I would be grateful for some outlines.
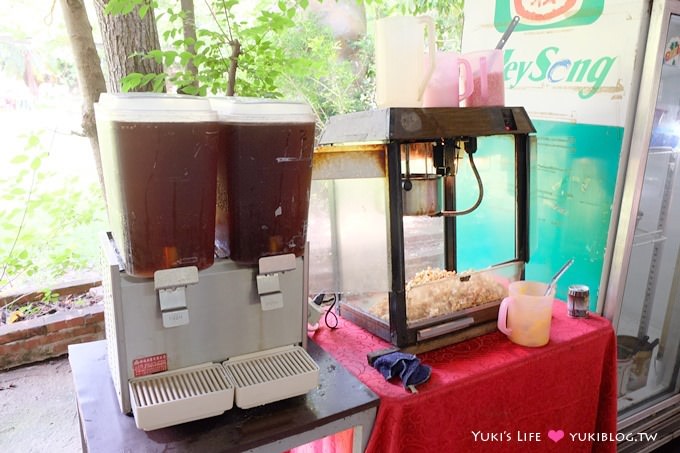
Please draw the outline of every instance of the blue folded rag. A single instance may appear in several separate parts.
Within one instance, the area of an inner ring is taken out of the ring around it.
[[[421,384],[427,381],[431,374],[431,367],[426,365],[421,364],[420,360],[415,355],[399,352],[393,352],[379,357],[374,360],[372,366],[381,373],[386,380],[390,380],[396,377],[400,378],[404,387],[407,388]]]

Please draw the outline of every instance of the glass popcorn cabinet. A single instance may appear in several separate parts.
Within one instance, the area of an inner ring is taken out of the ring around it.
[[[523,278],[525,264],[529,258],[529,162],[535,142],[535,129],[522,107],[481,107],[477,108],[393,108],[360,112],[332,117],[326,125],[314,154],[309,217],[310,294],[338,294],[340,316],[400,348],[411,347],[425,350],[484,334],[495,329],[499,303],[506,295],[509,282]]]

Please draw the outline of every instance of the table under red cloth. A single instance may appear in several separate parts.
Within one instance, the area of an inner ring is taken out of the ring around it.
[[[380,453],[393,452],[560,452],[615,452],[617,405],[616,336],[609,321],[596,315],[581,319],[567,317],[565,303],[554,301],[550,343],[542,348],[531,348],[515,345],[499,331],[419,355],[422,363],[433,367],[430,380],[419,386],[417,395],[407,392],[398,380],[394,383],[385,381],[381,374],[367,363],[366,353],[388,347],[388,343],[341,318],[337,330],[321,326],[311,337],[353,374],[380,396],[380,404],[367,451]]]

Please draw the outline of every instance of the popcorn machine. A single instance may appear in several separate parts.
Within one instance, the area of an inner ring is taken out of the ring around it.
[[[392,108],[353,113],[330,118],[314,153],[309,220],[310,260],[310,293],[340,293],[339,312],[343,317],[400,348],[410,347],[426,350],[494,331],[500,302],[507,294],[507,284],[524,277],[524,265],[529,258],[529,166],[535,129],[522,107],[480,107],[476,108]]]

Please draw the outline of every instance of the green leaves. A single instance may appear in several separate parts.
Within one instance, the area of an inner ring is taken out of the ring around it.
[[[311,102],[328,103],[332,105],[314,105],[316,111],[338,112],[350,108],[366,109],[372,105],[373,78],[373,43],[369,36],[360,43],[361,59],[354,62],[363,68],[363,73],[345,66],[345,62],[337,60],[337,43],[329,33],[314,23],[313,16],[305,13],[309,0],[257,0],[246,9],[236,0],[205,0],[209,9],[208,22],[196,17],[196,41],[184,38],[182,19],[186,16],[177,2],[165,2],[172,5],[157,12],[158,26],[164,41],[163,48],[149,52],[145,57],[164,65],[166,73],[164,77],[158,74],[151,77],[133,73],[123,80],[123,91],[148,89],[160,92],[165,85],[183,92],[201,95],[227,92],[231,52],[230,42],[237,39],[241,45],[235,83],[236,94],[246,96],[280,97],[284,95],[296,97],[301,93]],[[428,14],[434,16],[440,41],[439,47],[445,50],[459,49],[462,24],[463,0],[410,0],[406,2],[389,2],[382,0],[361,0],[374,18],[395,14]],[[106,10],[119,13],[128,13],[138,6],[140,15],[145,14],[156,4],[148,0],[110,0]],[[189,71],[192,66],[198,71],[194,74]],[[340,99],[339,93],[344,93],[345,99]],[[316,27],[315,34],[308,33]],[[307,42],[301,42],[303,35]]]
[[[165,73],[156,74],[152,73],[148,74],[135,73],[131,73],[121,79],[121,87],[123,92],[128,92],[128,91],[140,88],[145,88],[149,91],[156,92],[163,92],[165,85],[166,77],[167,77]]]
[[[144,75],[140,73],[131,73],[121,79],[121,87],[123,92],[127,92],[141,85],[141,81]]]
[[[104,7],[104,12],[108,14],[128,14],[133,11],[135,7],[143,2],[139,0],[109,0],[109,3]]]
[[[29,159],[28,155],[24,154],[20,154],[22,155],[18,155],[12,158],[10,161],[11,164],[20,164],[25,162]]]
[[[9,289],[11,285],[26,284],[28,280],[35,280],[40,285],[48,285],[54,278],[72,270],[89,269],[97,265],[99,256],[96,237],[98,233],[106,228],[104,205],[98,184],[84,191],[78,183],[60,178],[49,170],[48,153],[44,148],[39,134],[32,134],[27,137],[22,150],[9,150],[14,156],[4,168],[0,178],[0,292]]]
[[[157,2],[146,0],[109,0],[108,4],[105,6],[104,11],[107,14],[113,14],[111,15],[119,14],[124,15],[132,12],[138,8],[138,13],[141,18],[144,18],[150,9],[157,6]]]
[[[122,80],[122,91],[141,90],[161,91],[166,84],[183,93],[199,95],[225,93],[228,88],[229,69],[231,62],[231,41],[236,38],[241,45],[242,52],[239,56],[235,84],[236,94],[244,96],[282,97],[280,88],[282,75],[290,71],[302,71],[307,73],[308,68],[317,66],[318,62],[310,55],[291,55],[290,50],[281,46],[286,43],[280,39],[283,35],[296,34],[298,15],[309,3],[305,0],[273,0],[260,3],[250,18],[235,17],[234,12],[238,0],[213,0],[210,4],[212,23],[197,28],[196,32],[198,39],[184,38],[182,20],[184,13],[176,7],[169,7],[156,17],[162,17],[166,28],[161,34],[164,40],[163,48],[150,51],[144,56],[164,66],[166,73],[153,75],[136,73],[130,74]],[[130,10],[130,4],[141,4],[143,0],[112,0],[117,11]],[[197,70],[196,74],[192,74],[189,69],[192,64]]]
[[[150,5],[146,4],[142,5],[141,5],[139,9],[139,14],[141,18],[144,18],[148,12],[150,7]]]

